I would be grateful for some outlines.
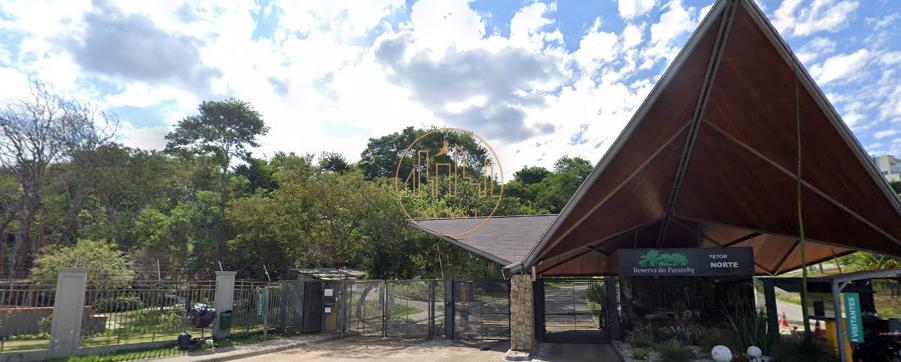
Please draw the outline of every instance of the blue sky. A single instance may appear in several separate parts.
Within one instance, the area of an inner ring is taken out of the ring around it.
[[[193,113],[201,100],[234,97],[249,101],[263,114],[271,130],[255,153],[260,158],[278,151],[309,152],[336,151],[356,161],[369,139],[412,126],[450,126],[474,130],[498,149],[507,174],[525,165],[549,166],[562,155],[578,155],[597,162],[710,7],[712,0],[482,1],[419,0],[335,1],[134,2],[73,0],[61,2],[3,1],[0,10],[0,101],[11,101],[24,95],[29,79],[38,79],[71,96],[86,100],[121,116],[118,140],[132,147],[162,148],[164,135],[180,119]],[[870,154],[901,153],[901,2],[886,0],[759,0],[760,4]]]

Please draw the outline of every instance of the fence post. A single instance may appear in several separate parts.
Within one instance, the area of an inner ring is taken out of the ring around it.
[[[444,318],[445,338],[453,340],[455,338],[454,333],[454,324],[455,318],[454,314],[455,310],[454,305],[455,301],[454,284],[453,280],[444,280]]]
[[[428,292],[428,301],[427,305],[428,311],[428,338],[434,337],[435,333],[435,300],[436,302],[435,293],[435,289],[436,280],[427,280]]]
[[[216,281],[214,299],[214,303],[217,313],[221,313],[225,311],[231,311],[233,307],[234,291],[234,287],[236,276],[236,271],[215,271]],[[220,325],[221,321],[217,319],[214,323],[213,334],[213,338],[224,338],[230,336],[230,330],[221,330]]]
[[[82,268],[60,268],[56,286],[51,329],[50,353],[53,358],[58,358],[72,355],[79,346],[84,310],[84,304],[88,269]]]

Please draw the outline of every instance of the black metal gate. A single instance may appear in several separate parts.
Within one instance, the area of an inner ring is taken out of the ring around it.
[[[385,335],[390,337],[427,338],[433,335],[434,325],[434,312],[435,308],[434,287],[435,281],[429,280],[392,280],[386,282],[387,291],[386,295],[385,316],[386,320],[385,327]]]
[[[347,306],[344,309],[346,315],[344,319],[346,322],[345,329],[345,333],[353,335],[372,336],[383,336],[384,326],[384,310],[385,282],[380,280],[363,280],[361,281],[347,281],[345,285],[347,298],[343,298]]]
[[[616,312],[611,310],[608,294],[610,290],[607,284],[609,279],[593,278],[546,278],[537,280],[535,287],[536,294],[535,298],[536,330],[541,340],[549,342],[582,343],[606,343],[610,341],[611,333],[610,312]]]
[[[510,339],[509,283],[503,280],[477,280],[455,281],[427,280],[358,280],[344,282],[340,308],[342,332],[348,335],[412,338],[427,338],[439,336],[455,339],[480,339],[503,340]]]
[[[510,338],[510,318],[509,285],[508,281],[502,280],[470,280],[466,281],[453,281],[451,288],[452,304],[453,332],[452,339],[482,339],[505,340]]]

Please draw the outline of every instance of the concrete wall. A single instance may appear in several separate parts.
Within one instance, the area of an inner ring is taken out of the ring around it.
[[[49,319],[42,325],[41,321],[49,317],[53,314],[53,307],[2,307],[0,310],[0,337],[8,337],[13,335],[34,334],[45,332],[49,333]],[[106,324],[107,316],[93,316],[93,308],[89,306],[85,306],[83,311],[84,325],[87,326],[86,330],[90,333],[96,333],[104,330]]]

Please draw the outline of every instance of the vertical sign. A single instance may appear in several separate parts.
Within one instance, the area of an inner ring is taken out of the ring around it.
[[[849,341],[855,343],[860,343],[864,342],[860,300],[858,293],[843,293],[848,330]]]
[[[257,318],[262,321],[264,316],[264,310],[266,302],[265,290],[264,288],[260,288],[259,290],[258,288],[258,295]]]

